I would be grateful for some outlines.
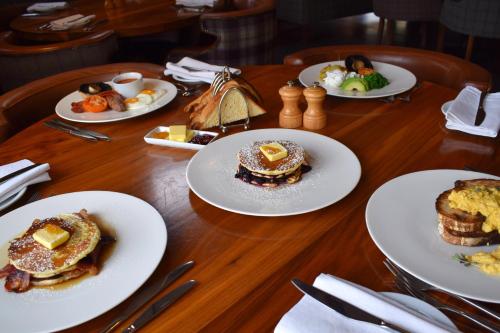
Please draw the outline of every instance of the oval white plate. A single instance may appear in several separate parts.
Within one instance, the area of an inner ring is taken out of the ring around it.
[[[34,288],[24,293],[7,292],[2,286],[0,293],[0,308],[2,312],[2,332],[49,332],[62,330],[82,323],[96,317],[114,307],[126,299],[146,281],[158,265],[164,253],[167,241],[167,234],[164,220],[154,207],[142,200],[126,194],[102,191],[90,191],[64,194],[36,201],[0,217],[0,245],[6,250],[5,244],[29,227],[35,218],[45,218],[68,212],[77,212],[83,208],[116,231],[117,242],[111,254],[104,263],[98,275],[89,277],[66,289],[54,290]],[[2,267],[7,261],[6,252],[0,254]]]
[[[475,172],[459,170],[428,170],[408,174],[395,178],[385,183],[374,192],[368,202],[366,210],[366,222],[371,237],[379,248],[386,256],[408,272],[429,283],[445,290],[467,297],[488,302],[500,303],[500,277],[492,277],[480,272],[477,268],[471,266],[467,267],[452,258],[454,254],[461,253],[469,254],[484,250],[492,250],[495,246],[485,247],[468,247],[449,244],[442,240],[437,230],[437,214],[435,208],[435,201],[439,194],[453,187],[456,180],[482,178],[500,179],[496,176]]]
[[[327,90],[327,94],[332,96],[362,99],[377,98],[395,95],[406,91],[412,88],[417,82],[415,75],[409,71],[401,67],[385,63],[372,61],[374,69],[389,80],[389,84],[381,89],[375,89],[364,92],[357,92],[345,91],[340,88],[334,88],[324,84],[319,78],[320,70],[328,65],[339,65],[344,66],[344,61],[332,61],[313,65],[303,70],[299,75],[299,79],[302,84],[306,86],[312,86],[316,80],[321,83],[319,84]]]
[[[27,187],[22,188],[20,191],[6,199],[1,202],[0,203],[0,210],[2,210],[10,206],[16,202],[23,196],[27,189]]]
[[[165,81],[156,79],[144,78],[144,89],[163,89],[167,92],[153,103],[143,108],[121,112],[111,110],[98,113],[85,112],[81,113],[76,113],[71,110],[71,103],[80,101],[84,99],[80,92],[76,91],[62,98],[57,104],[55,108],[56,114],[62,118],[72,121],[86,123],[101,123],[118,121],[136,117],[152,112],[164,106],[174,99],[177,94],[177,89],[172,83]]]
[[[300,214],[320,209],[339,201],[353,190],[358,183],[361,173],[361,166],[356,156],[351,150],[341,143],[328,137],[311,132],[295,130],[273,128],[247,131],[225,137],[213,142],[193,156],[188,165],[186,175],[188,184],[193,192],[208,203],[225,210],[242,214],[258,216],[282,216]],[[306,151],[308,163],[313,167],[311,171],[303,175],[302,180],[295,184],[280,186],[276,188],[264,188],[246,183],[234,177],[238,165],[237,154],[241,147],[256,140],[291,140],[302,146]]]

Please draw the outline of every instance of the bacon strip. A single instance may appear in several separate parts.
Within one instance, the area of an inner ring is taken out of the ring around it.
[[[3,267],[0,271],[0,278],[2,278],[6,277],[16,270],[15,266],[11,265],[12,264],[7,264],[7,265]]]
[[[23,292],[29,289],[30,283],[30,274],[26,272],[15,269],[12,273],[8,275],[6,279],[5,286],[6,290],[16,292]]]

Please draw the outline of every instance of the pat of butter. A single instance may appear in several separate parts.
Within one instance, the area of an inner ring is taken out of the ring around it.
[[[280,144],[276,142],[271,142],[273,143],[266,144],[259,147],[260,150],[269,161],[275,161],[284,158],[288,156],[288,153],[285,147],[284,147]]]
[[[173,125],[169,127],[169,139],[175,141],[185,142],[187,134],[186,125]]]
[[[56,225],[52,224],[48,224],[43,228],[38,230],[32,235],[35,240],[42,245],[49,249],[53,249],[61,245],[67,241],[70,237],[69,232],[63,229]]]

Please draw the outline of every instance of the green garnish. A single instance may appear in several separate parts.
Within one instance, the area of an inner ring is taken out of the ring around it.
[[[467,267],[471,265],[472,264],[470,260],[468,259],[467,258],[465,254],[461,253],[460,254],[456,254],[452,257],[453,259],[458,261],[462,264]]]
[[[389,82],[384,76],[377,72],[375,72],[371,74],[364,77],[363,79],[370,90],[373,89],[379,89],[384,87],[389,84]]]

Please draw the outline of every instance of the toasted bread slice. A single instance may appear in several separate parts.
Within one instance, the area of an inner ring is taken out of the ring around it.
[[[447,242],[451,244],[457,245],[468,246],[476,246],[487,245],[500,244],[500,234],[496,230],[491,232],[486,233],[482,231],[464,232],[460,232],[452,230],[447,228],[440,222],[438,225],[438,231],[441,237]]]

